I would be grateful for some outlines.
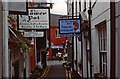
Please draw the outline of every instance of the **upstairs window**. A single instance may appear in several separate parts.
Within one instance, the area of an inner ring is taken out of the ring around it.
[[[59,35],[59,29],[56,29],[56,38],[61,38],[59,37],[60,33]]]

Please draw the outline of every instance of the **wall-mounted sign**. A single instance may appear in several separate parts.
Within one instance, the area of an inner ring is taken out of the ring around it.
[[[80,19],[60,19],[59,21],[60,33],[80,33]]]
[[[24,37],[43,37],[44,36],[44,32],[24,32]]]
[[[49,29],[50,22],[49,21],[49,12],[50,14],[49,8],[29,8],[28,11],[28,15],[19,15],[19,25],[18,29],[21,30],[30,29],[34,30],[35,29]]]

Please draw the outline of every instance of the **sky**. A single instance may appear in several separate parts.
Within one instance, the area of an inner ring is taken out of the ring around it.
[[[51,8],[50,11],[50,12],[54,14],[67,15],[67,7],[66,0],[46,0],[49,2],[54,3],[53,6],[52,10]]]

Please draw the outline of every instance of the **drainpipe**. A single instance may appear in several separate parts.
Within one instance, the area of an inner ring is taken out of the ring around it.
[[[25,64],[26,68],[26,76],[28,79],[29,75],[29,52],[27,48],[25,53],[26,57],[25,55],[26,59],[25,57],[25,62],[26,66]]]
[[[89,43],[90,47],[89,45],[90,49],[90,79],[92,79],[92,48],[91,35],[91,17],[92,13],[91,4],[91,0],[88,1],[90,1],[89,4],[89,8],[88,12],[89,16],[89,37],[90,45]]]
[[[83,40],[82,36],[83,36],[81,31],[81,61],[82,65],[81,70],[82,68],[82,75],[81,73],[83,79]],[[79,0],[79,10],[80,12],[79,12],[80,24],[82,22],[81,19],[81,14],[80,16],[81,9],[81,0]]]
[[[110,18],[111,32],[111,58],[109,59],[111,59],[110,63],[111,61],[110,68],[110,76],[111,78],[115,78],[116,75],[115,70],[116,65],[115,61],[116,63],[115,57],[116,59],[116,36],[114,35],[116,35],[115,31],[116,33],[115,28],[116,24],[115,23],[115,0],[111,0],[110,5]]]
[[[1,36],[0,39],[0,53],[1,51],[0,56],[0,79],[2,79],[3,67],[3,56],[2,58],[3,51],[2,53],[3,49],[2,51],[3,48],[2,45],[3,47],[2,41],[3,43],[3,36],[2,38],[3,34],[3,30],[1,29],[3,29],[3,25],[1,24],[3,24],[3,20],[2,15],[3,17],[2,12],[2,2],[0,0],[0,17],[1,15],[0,22],[0,33],[1,31],[0,36]]]
[[[7,77],[8,79],[9,75],[9,66],[8,62],[9,64],[8,57],[8,19],[7,21],[8,15],[8,0],[4,0],[6,1],[3,3],[3,56],[4,60],[3,64],[4,62],[3,67],[4,67],[3,70],[4,68],[3,72],[3,74],[4,72],[3,77]]]
[[[74,36],[72,37],[72,73],[74,73]],[[74,18],[74,0],[72,0],[72,20]],[[74,35],[74,34],[73,35]]]
[[[36,42],[36,36],[35,38],[35,65],[37,65],[37,53]]]
[[[77,35],[76,37],[76,70],[78,73],[78,58],[77,45]],[[76,1],[76,19],[77,17],[77,0]]]

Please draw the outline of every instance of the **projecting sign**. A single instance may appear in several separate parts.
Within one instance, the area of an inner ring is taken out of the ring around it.
[[[60,33],[80,33],[80,19],[60,19],[59,21]]]
[[[24,32],[24,37],[43,37],[44,36],[44,32]]]
[[[51,48],[65,48],[62,46],[51,46]],[[67,46],[64,47],[67,48]]]
[[[29,8],[28,11],[28,15],[19,15],[19,26],[18,29],[20,30],[31,29],[35,30],[33,29],[49,29],[49,24],[50,26],[49,21],[49,8]]]
[[[77,36],[81,36],[81,34],[66,34],[64,35],[59,35],[59,37],[70,37]]]

